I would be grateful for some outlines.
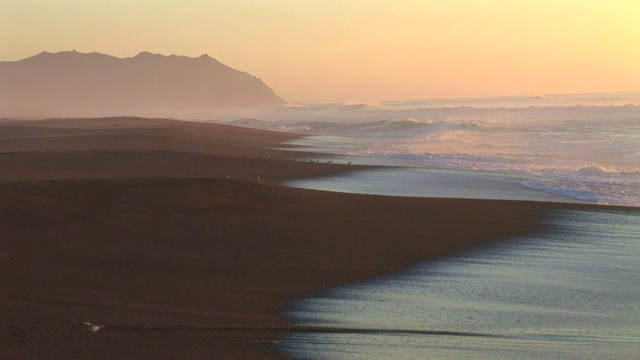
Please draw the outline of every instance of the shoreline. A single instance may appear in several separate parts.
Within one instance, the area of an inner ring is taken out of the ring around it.
[[[337,174],[356,166],[290,161],[307,154],[270,149],[293,135],[202,123],[136,118],[111,118],[0,122],[0,164],[4,171],[0,176],[0,231],[7,235],[0,250],[4,288],[0,294],[3,344],[0,354],[7,357],[38,358],[55,352],[66,358],[189,358],[214,355],[242,358],[286,358],[275,351],[271,343],[281,331],[302,329],[282,316],[290,301],[319,293],[323,288],[334,287],[398,272],[414,264],[498,241],[517,234],[543,231],[541,219],[554,209],[619,207],[519,201],[413,198],[335,193],[290,188],[275,184],[285,179]],[[97,323],[98,331],[92,332],[84,322]]]

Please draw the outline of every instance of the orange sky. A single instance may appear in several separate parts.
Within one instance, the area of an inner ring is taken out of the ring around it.
[[[115,0],[100,2],[81,0],[0,0],[0,57],[5,60],[16,60],[44,51],[76,50],[83,52],[97,51],[123,57],[132,56],[143,50],[159,53],[195,56],[207,53],[230,66],[259,76],[285,100],[306,103],[399,100],[434,98],[640,90],[640,0],[458,0],[438,1],[416,0],[353,0],[346,1],[286,0],[281,1],[239,0],[174,0],[152,1]]]

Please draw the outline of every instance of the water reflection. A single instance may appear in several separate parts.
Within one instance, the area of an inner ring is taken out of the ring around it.
[[[508,243],[417,267],[408,272],[367,283],[329,290],[320,298],[303,300],[296,303],[288,315],[306,325],[353,330],[317,333],[309,332],[288,335],[280,348],[292,357],[315,359],[392,358],[411,359],[434,358],[477,359],[481,358],[500,359],[565,359],[583,358],[632,359],[640,352],[640,215],[636,210],[623,211],[564,211],[556,213],[549,221],[551,231],[543,235],[514,239]]]

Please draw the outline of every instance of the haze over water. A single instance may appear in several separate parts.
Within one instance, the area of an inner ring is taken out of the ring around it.
[[[619,93],[478,99],[435,100],[370,104],[292,105],[259,112],[218,116],[217,121],[252,127],[316,135],[293,143],[336,155],[334,162],[402,164],[401,168],[362,170],[326,178],[291,181],[287,185],[327,190],[409,196],[460,197],[615,204],[631,206],[630,210],[557,211],[546,220],[548,231],[505,240],[501,244],[414,267],[405,272],[369,282],[323,291],[318,298],[297,300],[287,315],[304,325],[322,328],[317,332],[292,333],[277,346],[288,355],[304,359],[412,359],[433,358],[456,359],[632,359],[640,350],[640,320],[637,300],[640,296],[640,215],[633,207],[640,205],[640,93]]]
[[[243,126],[324,136],[318,144],[329,141],[330,151],[344,155],[362,155],[415,161],[415,165],[441,169],[457,169],[506,173],[529,177],[519,182],[519,186],[565,197],[569,199],[598,203],[640,206],[640,92],[617,93],[523,97],[436,100],[366,104],[306,105],[292,104],[277,108],[226,114],[200,114],[200,118],[213,118],[220,121]]]

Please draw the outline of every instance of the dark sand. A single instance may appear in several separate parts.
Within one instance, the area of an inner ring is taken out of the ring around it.
[[[550,210],[570,205],[542,203],[446,199],[420,199],[332,193],[287,188],[273,184],[282,179],[325,175],[354,168],[335,164],[312,164],[288,159],[305,155],[267,149],[295,136],[226,126],[152,119],[115,118],[107,119],[55,120],[20,122],[0,120],[0,359],[101,359],[282,358],[269,341],[297,327],[279,315],[291,299],[316,295],[322,288],[351,283],[401,270],[416,263],[525,232],[540,231],[540,221]],[[84,322],[105,325],[95,333]]]

